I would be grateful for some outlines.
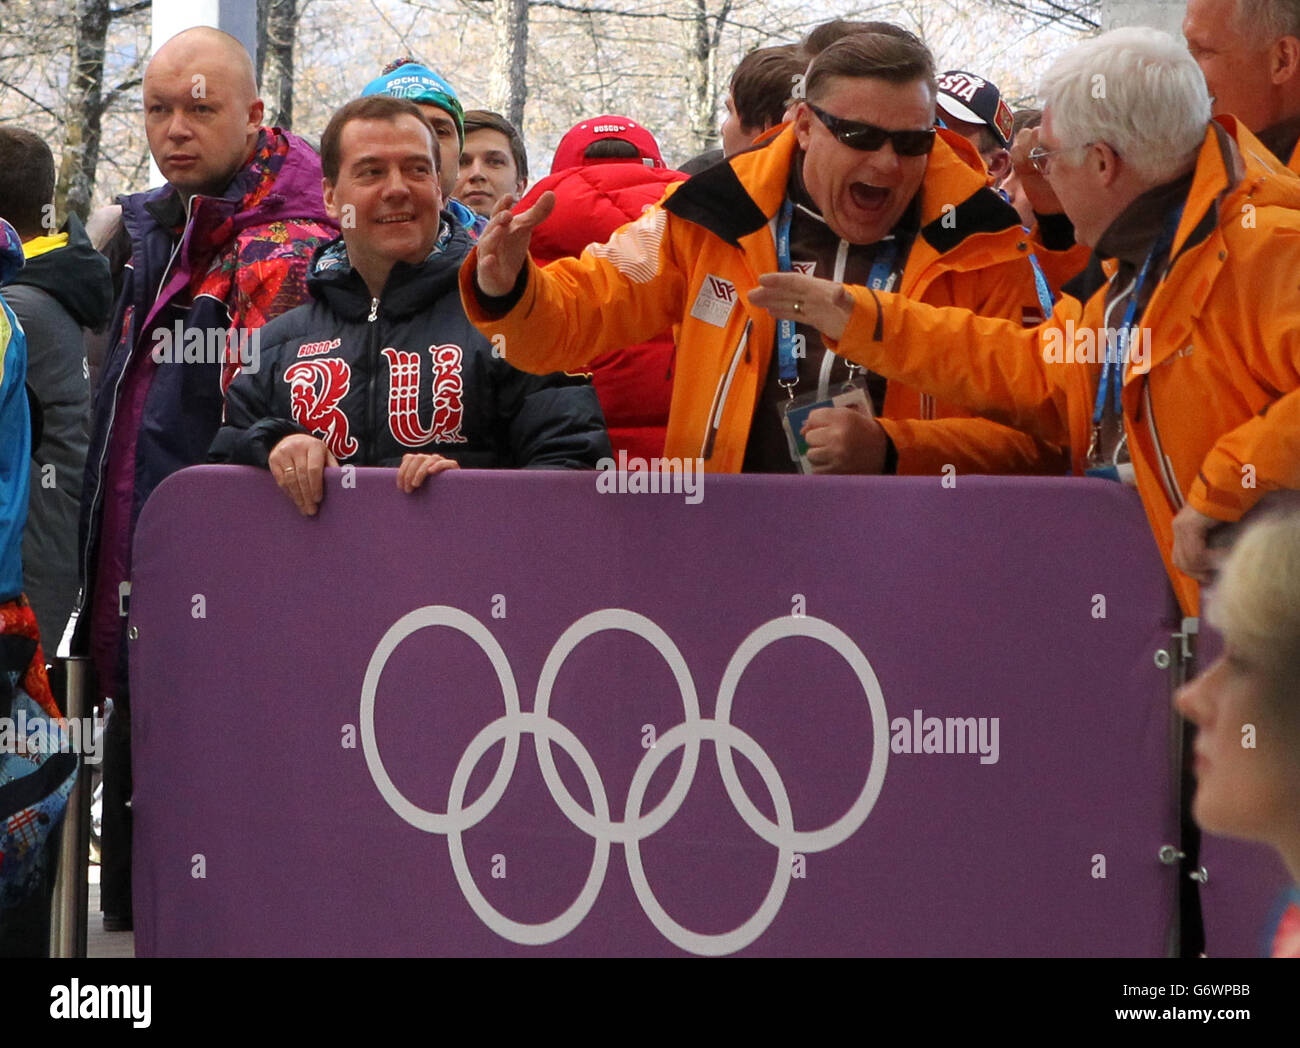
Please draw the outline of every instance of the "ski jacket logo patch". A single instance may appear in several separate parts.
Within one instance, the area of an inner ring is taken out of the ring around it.
[[[341,460],[357,453],[359,447],[358,442],[350,436],[347,416],[337,406],[350,387],[351,370],[343,359],[327,358],[322,360],[300,361],[287,368],[283,377],[290,387],[291,415],[296,423],[321,438],[334,455]]]
[[[733,283],[709,273],[700,288],[690,313],[692,317],[720,328],[725,327],[728,321],[736,300],[736,288]]]
[[[463,444],[469,441],[461,432],[463,409],[462,348],[454,344],[429,346],[428,351],[432,359],[433,410],[428,426],[422,425],[419,416],[419,396],[421,385],[421,353],[388,348],[381,350],[389,365],[388,425],[393,438],[406,447],[421,448],[431,443],[448,444]]]

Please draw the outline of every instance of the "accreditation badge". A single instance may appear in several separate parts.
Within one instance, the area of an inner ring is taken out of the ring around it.
[[[809,447],[802,434],[802,429],[810,414],[818,408],[843,407],[854,408],[868,415],[872,414],[871,404],[865,388],[855,379],[843,383],[829,398],[821,398],[814,391],[793,398],[778,406],[782,416],[782,424],[787,440],[792,460],[798,464],[801,473],[809,474],[814,471],[807,458]]]

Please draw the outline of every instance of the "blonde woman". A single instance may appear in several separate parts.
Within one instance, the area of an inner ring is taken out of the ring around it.
[[[1209,600],[1208,619],[1224,636],[1224,654],[1197,679],[1180,689],[1175,699],[1176,708],[1197,727],[1193,769],[1197,782],[1192,814],[1202,829],[1227,836],[1266,843],[1278,850],[1294,881],[1300,883],[1300,514],[1292,513],[1263,519],[1245,531],[1227,559]],[[1270,952],[1273,957],[1300,957],[1300,889],[1293,885],[1282,905]]]

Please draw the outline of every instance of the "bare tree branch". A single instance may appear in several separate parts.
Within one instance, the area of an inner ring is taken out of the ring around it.
[[[146,9],[151,9],[152,5],[152,0],[137,0],[139,1],[120,8],[112,9],[108,12],[110,20],[118,19]]]
[[[41,110],[56,120],[61,122],[62,119],[58,113],[25,91],[17,85],[3,78],[0,78],[0,85],[13,91],[36,106]]]

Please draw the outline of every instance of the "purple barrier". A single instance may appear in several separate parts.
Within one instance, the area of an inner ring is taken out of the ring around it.
[[[136,950],[143,955],[659,955],[743,952],[760,955],[1163,955],[1173,921],[1176,874],[1156,853],[1177,838],[1166,674],[1152,659],[1168,642],[1168,586],[1135,495],[1114,484],[1073,480],[926,479],[706,477],[699,505],[673,494],[599,494],[593,474],[450,472],[405,497],[386,470],[330,471],[321,515],[304,520],[263,472],[206,466],[169,478],[145,507],[137,534],[132,603]]]

